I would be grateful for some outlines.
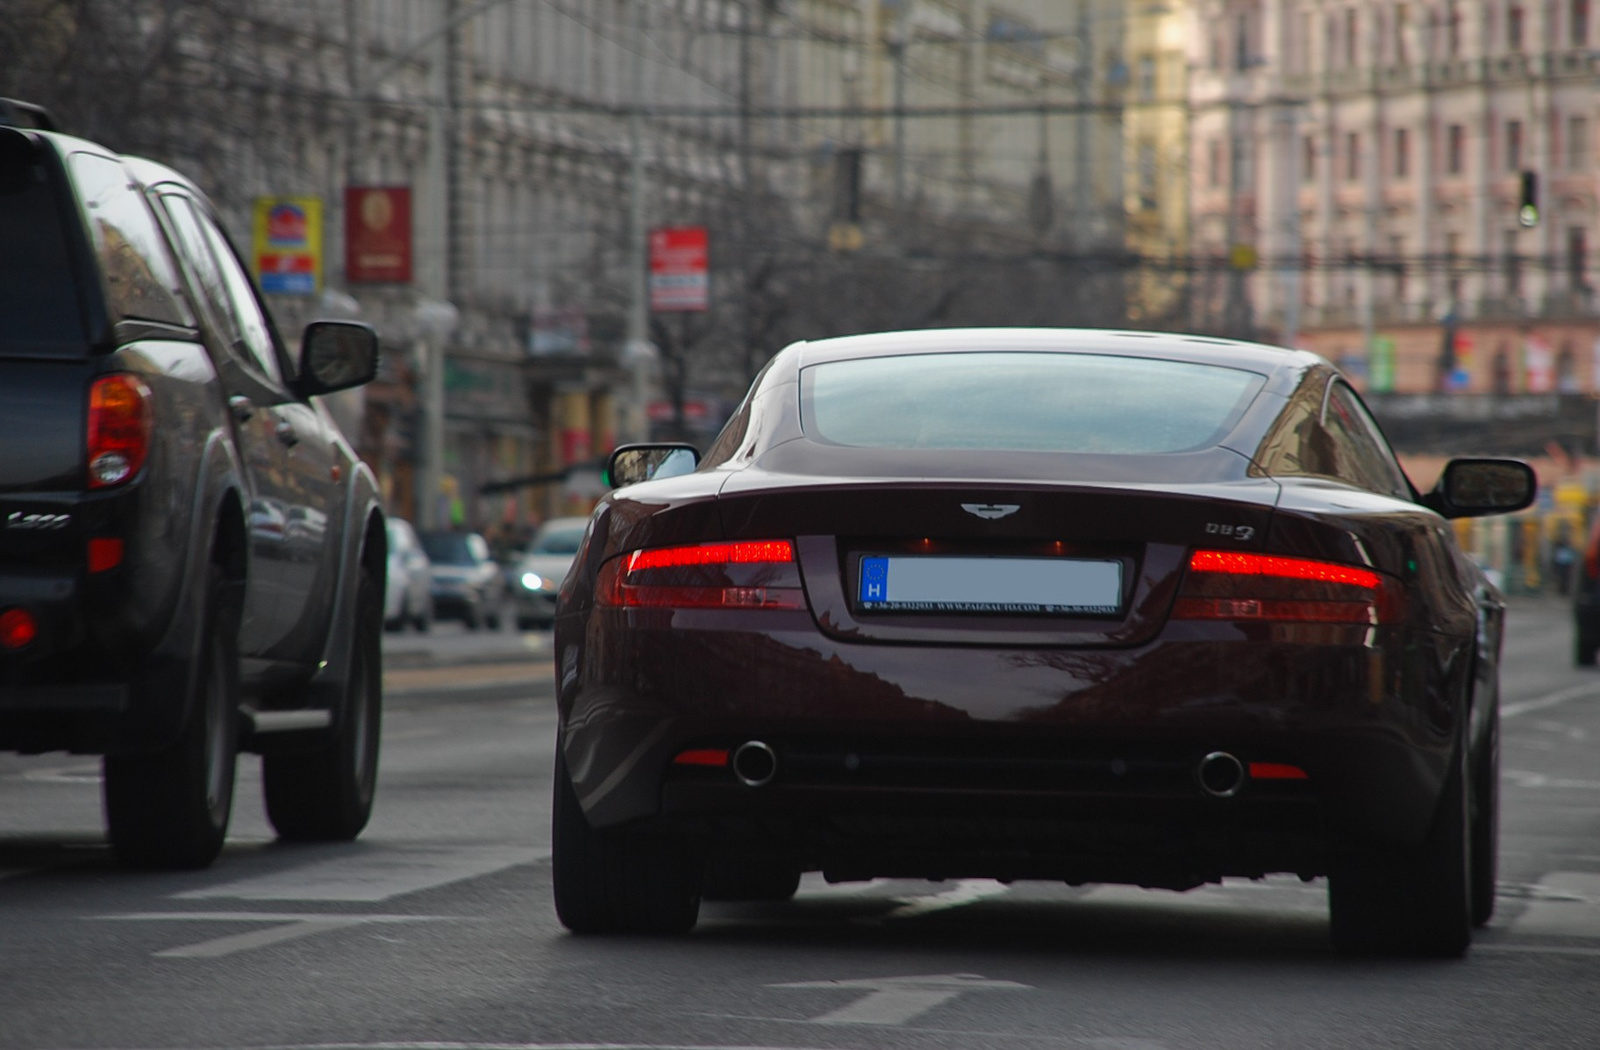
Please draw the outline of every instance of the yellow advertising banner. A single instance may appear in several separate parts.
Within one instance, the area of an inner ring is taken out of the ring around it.
[[[255,269],[262,291],[271,294],[308,295],[316,293],[321,288],[323,268],[322,200],[312,197],[264,197],[255,199],[253,237]]]

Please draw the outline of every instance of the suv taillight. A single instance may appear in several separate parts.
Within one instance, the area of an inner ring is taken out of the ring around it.
[[[1358,624],[1372,625],[1398,622],[1403,616],[1403,592],[1398,580],[1368,568],[1294,557],[1250,553],[1195,550],[1171,615],[1174,619]]]
[[[88,487],[92,489],[115,486],[128,480],[138,473],[148,456],[152,430],[151,392],[140,379],[129,374],[111,374],[95,380],[90,389],[87,427]]]

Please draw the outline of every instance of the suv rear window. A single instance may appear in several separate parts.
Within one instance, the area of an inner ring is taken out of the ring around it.
[[[1171,453],[1210,447],[1228,433],[1265,381],[1262,375],[1233,368],[1159,359],[1050,352],[977,352],[910,355],[838,361],[811,366],[802,372],[802,424],[809,437],[838,445],[904,449],[981,449],[1111,454]]]
[[[77,183],[115,317],[190,326],[194,321],[175,291],[178,285],[176,270],[149,207],[120,162],[94,154],[77,151],[68,158],[72,174]]]
[[[6,319],[0,327],[0,354],[37,355],[83,355],[86,351],[87,338],[65,236],[60,223],[61,213],[41,155],[23,135],[0,128],[0,316]]]

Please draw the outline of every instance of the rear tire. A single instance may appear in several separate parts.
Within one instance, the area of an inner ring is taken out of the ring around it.
[[[223,579],[220,566],[208,565],[207,594],[192,701],[180,737],[169,746],[154,753],[106,756],[103,762],[103,798],[109,839],[118,858],[129,866],[157,869],[198,869],[211,865],[222,849],[231,815],[239,737],[239,704],[236,594]]]
[[[1413,955],[1431,957],[1461,957],[1470,946],[1473,921],[1472,865],[1465,742],[1459,745],[1426,840],[1418,850],[1396,852],[1377,847],[1347,859],[1331,873],[1329,881],[1330,933],[1336,949],[1345,954]]]
[[[621,933],[683,934],[697,923],[703,865],[693,850],[669,839],[589,826],[558,750],[554,781],[552,856],[555,906],[560,922],[575,934]]]
[[[349,841],[357,837],[369,821],[375,792],[382,716],[381,658],[379,640],[381,618],[380,591],[366,569],[359,574],[348,678],[335,730],[326,746],[312,752],[263,755],[262,766],[264,792],[268,818],[281,839],[296,841]]]

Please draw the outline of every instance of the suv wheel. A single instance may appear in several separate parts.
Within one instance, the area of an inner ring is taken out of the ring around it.
[[[312,752],[263,755],[262,769],[267,816],[281,839],[302,841],[347,841],[356,838],[369,821],[376,785],[382,705],[381,660],[379,642],[382,614],[379,589],[364,568],[359,577],[350,665],[336,728],[326,746]]]
[[[238,746],[238,666],[235,635],[238,621],[235,590],[224,583],[219,565],[208,568],[206,611],[201,624],[200,665],[194,674],[195,692],[183,730],[175,743],[155,753],[106,756],[103,762],[104,800],[108,834],[115,853],[126,864],[146,868],[189,869],[207,867],[222,850],[231,813]]]

